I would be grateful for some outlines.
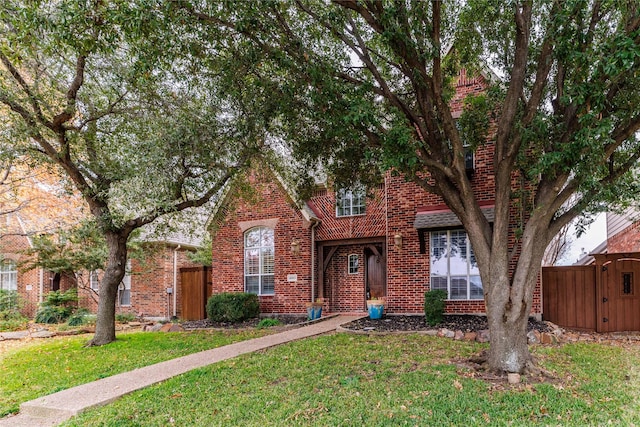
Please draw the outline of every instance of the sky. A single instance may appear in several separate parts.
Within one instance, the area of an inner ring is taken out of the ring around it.
[[[606,214],[600,214],[594,222],[589,226],[584,234],[578,239],[575,234],[575,229],[572,230],[572,237],[573,241],[569,253],[559,264],[562,265],[570,265],[576,262],[580,258],[583,250],[587,253],[589,253],[606,239]]]

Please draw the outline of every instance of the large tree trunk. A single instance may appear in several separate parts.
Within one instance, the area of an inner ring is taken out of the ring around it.
[[[115,341],[115,311],[118,288],[125,274],[125,269],[127,258],[127,245],[128,235],[124,236],[125,232],[107,233],[106,238],[109,253],[104,275],[100,284],[99,296],[95,336],[86,344],[89,346],[97,346],[106,344]]]
[[[525,373],[529,368],[533,368],[533,360],[529,351],[527,336],[527,326],[533,302],[533,295],[539,276],[543,256],[548,240],[548,230],[540,218],[531,218],[520,240],[516,245],[520,248],[515,265],[510,265],[510,256],[501,255],[491,259],[485,297],[486,308],[490,334],[490,345],[487,361],[490,369],[501,372]]]
[[[522,305],[516,314],[513,309],[512,299],[508,298],[499,303],[487,304],[487,314],[490,336],[490,345],[487,360],[490,369],[499,372],[510,372],[523,373],[532,360],[528,346],[526,331],[531,303]],[[512,288],[507,282],[498,286],[506,286],[506,290]]]

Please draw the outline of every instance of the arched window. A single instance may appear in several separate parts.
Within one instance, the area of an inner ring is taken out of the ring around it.
[[[13,291],[17,291],[17,268],[16,263],[10,260],[5,260],[0,262],[0,289],[3,290]]]
[[[244,264],[245,292],[263,295],[274,295],[274,233],[273,229],[266,227],[255,227],[245,232],[244,239]]]

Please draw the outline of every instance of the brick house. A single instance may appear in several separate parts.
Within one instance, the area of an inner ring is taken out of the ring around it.
[[[120,286],[117,299],[116,314],[130,314],[151,319],[159,319],[166,320],[180,317],[182,304],[182,288],[180,269],[200,266],[189,259],[188,254],[198,248],[200,242],[181,235],[174,235],[166,238],[146,240],[143,244],[145,255],[144,259],[130,259],[127,268],[127,272]],[[80,306],[88,309],[93,312],[97,311],[98,292],[102,273],[97,272],[84,273],[78,290],[80,301]]]
[[[424,292],[432,288],[444,289],[448,292],[447,313],[485,313],[481,281],[473,253],[460,222],[439,197],[428,193],[397,175],[386,173],[382,184],[367,191],[373,197],[365,197],[364,189],[344,190],[320,185],[309,200],[299,203],[282,179],[266,167],[257,167],[246,177],[255,193],[247,197],[230,189],[214,211],[211,224],[213,245],[212,293],[245,291],[259,294],[262,313],[305,313],[305,302],[324,297],[324,310],[331,313],[364,312],[369,296],[386,299],[385,311],[389,313],[423,313]],[[467,166],[476,195],[488,220],[493,216],[493,186],[492,166],[493,146],[490,142],[467,155]],[[485,87],[484,77],[469,77],[462,70],[457,82],[456,95],[452,101],[454,117],[461,115],[463,98],[470,94],[482,92]],[[540,286],[534,293],[532,314],[541,315]]]
[[[73,281],[65,275],[58,275],[42,269],[35,269],[27,271],[23,271],[18,268],[20,262],[24,260],[23,251],[31,247],[31,242],[25,227],[25,223],[18,213],[13,213],[5,216],[2,220],[3,224],[0,228],[0,289],[10,291],[16,291],[19,295],[21,306],[21,312],[31,318],[35,313],[39,304],[42,300],[44,294],[51,291],[60,289],[64,291],[73,286]]]

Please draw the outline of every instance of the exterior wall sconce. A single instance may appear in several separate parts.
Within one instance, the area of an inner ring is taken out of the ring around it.
[[[395,234],[394,237],[394,245],[396,249],[401,249],[402,247],[403,240],[403,236],[400,234]]]
[[[294,239],[291,243],[291,253],[296,256],[300,254],[300,243],[299,241]]]

